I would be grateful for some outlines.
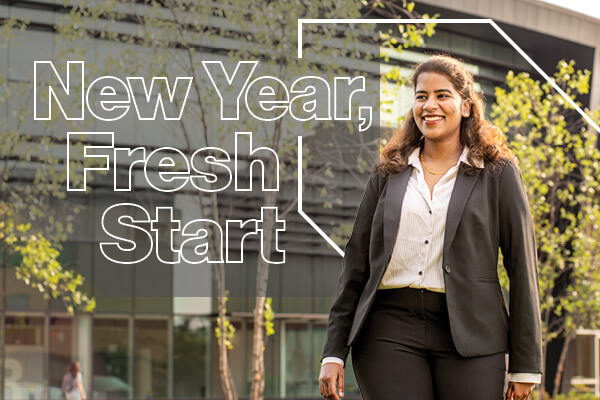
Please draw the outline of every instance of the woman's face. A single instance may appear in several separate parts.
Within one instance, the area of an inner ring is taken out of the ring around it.
[[[460,140],[460,127],[462,118],[464,113],[468,112],[467,104],[461,97],[450,80],[443,74],[432,72],[425,72],[418,75],[417,84],[415,90],[415,98],[413,108],[413,116],[417,126],[426,139],[436,142],[451,142]]]

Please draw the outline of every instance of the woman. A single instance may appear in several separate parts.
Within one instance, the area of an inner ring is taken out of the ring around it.
[[[344,362],[351,348],[354,370],[363,398],[369,400],[403,399],[428,400],[482,399],[489,400],[525,400],[541,377],[541,331],[535,241],[528,203],[517,164],[499,130],[484,119],[483,99],[474,90],[473,78],[460,62],[448,56],[434,56],[416,67],[413,79],[415,90],[414,106],[398,132],[384,149],[367,186],[344,257],[344,267],[330,314],[319,382],[321,393],[325,398],[336,400],[343,396]],[[497,274],[498,248],[510,279],[510,319],[507,313]],[[509,384],[505,393],[506,352],[509,356]]]
[[[82,376],[80,372],[80,366],[79,362],[73,362],[68,368],[63,378],[62,389],[65,395],[66,400],[86,400],[85,389],[84,391]]]

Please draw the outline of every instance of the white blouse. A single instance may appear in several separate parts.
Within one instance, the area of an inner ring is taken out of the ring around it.
[[[442,264],[445,226],[448,207],[461,161],[471,166],[467,159],[468,148],[465,146],[456,165],[450,168],[433,187],[433,197],[425,180],[423,168],[419,160],[419,148],[415,149],[408,159],[408,164],[414,166],[408,182],[402,207],[398,232],[390,261],[379,285],[379,289],[399,288],[404,287],[422,288],[438,292],[445,292]],[[483,161],[477,160],[475,167],[483,169]]]

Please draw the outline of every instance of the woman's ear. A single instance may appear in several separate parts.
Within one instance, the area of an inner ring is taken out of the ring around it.
[[[463,100],[461,108],[461,113],[464,118],[466,118],[470,116],[471,112],[471,106],[472,102],[470,99],[466,99],[464,100]]]

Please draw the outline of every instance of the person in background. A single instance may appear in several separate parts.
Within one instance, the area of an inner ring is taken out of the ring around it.
[[[63,378],[61,388],[65,396],[66,400],[86,400],[86,396],[84,388],[83,383],[82,375],[80,371],[80,366],[79,362],[73,362],[67,369]]]

